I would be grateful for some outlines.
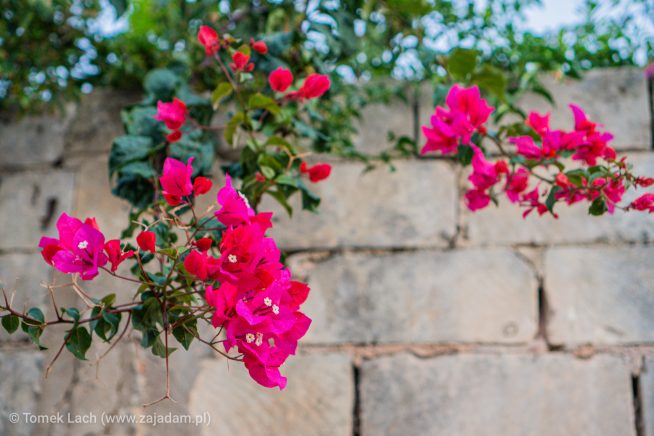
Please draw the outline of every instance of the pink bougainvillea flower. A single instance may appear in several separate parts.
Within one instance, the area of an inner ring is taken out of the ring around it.
[[[153,253],[156,252],[156,234],[151,231],[145,230],[138,234],[136,240],[138,245],[141,250],[146,251]]]
[[[227,173],[226,178],[225,186],[218,191],[217,198],[218,203],[222,206],[215,214],[218,220],[223,224],[227,226],[232,226],[242,224],[248,222],[250,218],[255,215],[254,210],[250,207],[248,202],[244,195],[237,191],[232,185],[230,175]]]
[[[278,68],[272,71],[269,76],[268,79],[271,89],[275,91],[280,93],[285,91],[289,88],[293,81],[293,76],[290,70],[282,67],[278,67]]]
[[[525,218],[535,210],[542,216],[544,214],[549,210],[545,204],[540,201],[540,195],[538,186],[531,191],[527,193],[522,196],[521,200],[527,208],[523,214],[523,218]],[[555,218],[559,217],[555,214],[553,214]]]
[[[450,90],[446,98],[447,108],[437,107],[434,114],[430,119],[432,127],[423,126],[423,132],[427,138],[427,142],[421,152],[423,154],[430,151],[439,151],[444,154],[455,153],[460,142],[465,145],[470,143],[472,134],[476,131],[485,135],[486,131],[484,124],[494,110],[480,95],[478,87],[463,88],[455,84]]]
[[[280,252],[273,239],[264,236],[265,229],[255,222],[228,228],[223,234],[219,247],[221,253],[220,264],[217,276],[219,280],[229,282],[241,289],[247,290],[266,286],[270,279],[275,277],[282,268],[280,261]]]
[[[302,87],[298,90],[299,94],[302,98],[309,99],[321,97],[324,93],[328,91],[331,85],[331,81],[327,75],[317,74],[314,73],[309,75],[304,81]]]
[[[594,132],[596,130],[597,124],[589,120],[585,112],[578,106],[574,104],[570,104],[569,106],[573,113],[574,119],[574,129],[577,131],[584,131],[590,133]]]
[[[311,182],[316,183],[326,179],[330,176],[331,172],[331,165],[326,163],[318,163],[310,167],[305,162],[301,162],[299,169],[302,174],[307,174]]]
[[[239,51],[236,51],[232,56],[232,62],[230,65],[231,69],[236,72],[251,72],[254,68],[254,64],[248,61],[251,59],[249,55]]]
[[[172,102],[166,103],[159,101],[157,103],[157,113],[154,118],[165,123],[166,127],[171,130],[179,130],[186,121],[187,112],[187,108],[184,102],[175,97],[174,97]]]
[[[198,34],[198,41],[204,46],[205,52],[207,56],[212,56],[217,53],[220,48],[220,41],[217,32],[212,28],[205,25],[201,25]]]
[[[488,119],[494,108],[488,105],[486,101],[480,96],[480,92],[477,86],[466,88],[454,85],[450,90],[446,98],[446,103],[450,110],[450,114],[454,121],[453,125],[458,127],[464,143],[469,143],[469,135],[476,129],[480,129]]]
[[[450,125],[443,121],[436,115],[432,115],[431,120],[432,127],[422,126],[423,133],[428,140],[421,150],[421,155],[431,151],[438,151],[445,155],[455,153],[458,148],[459,142],[458,138],[450,126]]]
[[[205,194],[210,191],[212,186],[213,186],[213,182],[209,179],[205,177],[199,176],[194,180],[193,185],[193,191],[195,195],[201,195]]]
[[[259,172],[258,171],[255,175],[255,180],[260,183],[266,182],[266,177],[262,174]]]
[[[215,327],[219,327],[234,316],[238,292],[237,288],[229,283],[222,283],[219,288],[213,288],[212,286],[208,286],[205,290],[205,298],[208,304],[213,307],[215,311],[212,317],[212,325]]]
[[[520,155],[524,156],[528,159],[537,160],[541,159],[543,155],[542,149],[535,144],[534,139],[530,136],[520,136],[518,137],[509,137],[508,142],[516,146],[516,152]]]
[[[180,140],[182,136],[182,134],[180,130],[175,130],[167,135],[166,134],[166,139],[169,143],[173,143],[176,142]]]
[[[189,196],[193,191],[193,186],[191,182],[193,157],[189,158],[187,164],[173,158],[169,157],[164,161],[163,174],[160,178],[160,182],[162,186],[163,190],[162,194],[170,206],[175,206],[181,203],[182,197]]]
[[[536,112],[530,112],[527,117],[526,124],[532,128],[538,135],[543,136],[546,132],[550,130],[549,124],[550,113],[542,115]]]
[[[250,44],[253,50],[260,54],[264,55],[268,53],[268,48],[265,42],[261,40],[255,41],[254,39],[250,39]]]
[[[82,280],[89,280],[98,275],[98,269],[107,263],[108,259],[104,252],[104,235],[100,232],[94,219],[90,218],[83,222],[64,213],[57,220],[57,227],[59,234],[59,239],[47,237],[42,237],[39,246],[42,250],[42,255],[45,261],[63,273],[80,273]]]
[[[473,149],[473,155],[471,163],[472,163],[473,172],[469,177],[469,181],[477,188],[483,190],[487,189],[495,185],[499,180],[499,175],[495,165],[486,160],[483,151],[478,147],[474,145],[470,145]]]
[[[645,193],[630,203],[629,208],[641,211],[647,211],[650,213],[654,213],[654,193]]]
[[[607,212],[610,214],[614,213],[615,205],[620,202],[625,191],[625,189],[622,178],[618,177],[611,179],[600,177],[592,181],[592,186],[599,190],[591,193],[590,199],[592,200],[598,197],[600,193],[604,195]]]
[[[507,196],[511,202],[519,201],[520,194],[524,192],[527,189],[529,180],[529,172],[524,168],[518,168],[513,174],[508,175],[505,189]]]
[[[208,266],[208,261],[209,259],[206,253],[202,253],[193,249],[184,259],[184,266],[189,273],[204,281],[209,277]]]
[[[108,256],[108,260],[111,264],[111,271],[115,272],[120,264],[126,259],[135,255],[134,250],[129,250],[124,253],[121,249],[121,245],[119,240],[114,239],[106,242],[104,248],[105,252]]]
[[[284,389],[287,383],[287,378],[281,375],[279,368],[284,362],[287,357],[282,351],[274,351],[265,364],[252,355],[245,354],[243,360],[245,366],[253,380],[254,380],[262,386],[270,388],[279,387],[280,391]]]
[[[645,177],[641,176],[636,178],[635,183],[637,185],[641,187],[648,187],[654,184],[654,178],[650,177]]]
[[[485,190],[479,189],[469,189],[465,194],[465,198],[466,204],[470,211],[474,211],[482,209],[488,206],[490,202],[490,197]]]

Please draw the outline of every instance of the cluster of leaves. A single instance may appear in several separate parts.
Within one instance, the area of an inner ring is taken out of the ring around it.
[[[140,103],[124,109],[121,114],[126,134],[115,138],[109,160],[109,172],[114,181],[113,194],[125,199],[138,208],[144,208],[156,201],[159,176],[166,156],[170,156],[186,162],[192,155],[195,159],[194,167],[195,171],[194,176],[210,174],[214,159],[215,147],[215,137],[199,125],[209,125],[213,112],[210,99],[197,95],[189,89],[183,68],[177,69],[156,69],[146,75],[143,86],[146,95]],[[172,144],[167,143],[165,126],[154,118],[157,112],[157,101],[170,101],[174,96],[185,101],[191,116],[197,124],[188,123],[184,126],[182,139]]]

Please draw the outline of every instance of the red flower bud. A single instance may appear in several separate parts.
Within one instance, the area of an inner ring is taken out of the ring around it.
[[[174,130],[166,136],[166,140],[170,143],[173,143],[178,141],[182,136],[182,134],[180,130]]]
[[[217,34],[215,30],[208,26],[202,25],[199,30],[198,35],[198,41],[204,46],[206,55],[211,56],[218,52],[220,46],[220,42]]]
[[[264,55],[268,53],[268,48],[265,42],[261,40],[257,41],[253,39],[251,39],[250,43],[253,50],[260,54]]]
[[[213,242],[211,238],[205,237],[204,238],[198,239],[195,243],[195,244],[198,248],[200,251],[204,252],[208,251],[211,247]]]
[[[193,185],[193,190],[196,195],[202,195],[206,193],[211,189],[212,185],[212,181],[205,177],[199,176],[194,180]]]
[[[320,163],[316,164],[311,167],[307,166],[306,162],[302,162],[300,166],[300,172],[304,174],[308,174],[309,178],[311,182],[316,183],[325,179],[328,178],[331,172],[331,165],[324,163]]]
[[[329,77],[325,75],[317,74],[310,74],[305,80],[302,86],[299,91],[300,95],[304,98],[310,99],[319,97],[323,95],[330,87],[331,83]]]
[[[140,233],[137,237],[137,243],[142,251],[148,251],[154,253],[156,250],[156,233],[147,230]]]
[[[293,76],[290,70],[280,67],[270,73],[268,80],[271,88],[277,92],[282,92],[286,91],[293,81]]]
[[[232,59],[233,63],[230,64],[230,68],[235,71],[248,72],[252,71],[254,67],[254,63],[249,63],[250,56],[242,52],[238,51],[232,55]]]

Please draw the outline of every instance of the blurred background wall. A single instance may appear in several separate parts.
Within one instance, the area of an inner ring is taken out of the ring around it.
[[[286,391],[266,390],[250,380],[241,366],[229,363],[198,343],[171,356],[173,399],[145,409],[141,406],[163,395],[165,362],[139,347],[137,335],[130,336],[98,363],[105,349],[97,342],[82,363],[65,352],[44,380],[44,370],[59,345],[61,334],[47,332],[43,340],[50,350],[39,352],[23,336],[0,333],[0,435],[170,434],[255,435],[654,435],[654,218],[636,213],[591,218],[583,208],[560,209],[561,219],[531,216],[523,221],[520,210],[506,203],[472,215],[460,200],[467,174],[446,159],[401,159],[364,174],[360,163],[335,159],[332,177],[316,186],[323,200],[320,215],[296,212],[292,220],[270,203],[278,222],[274,235],[285,250],[295,275],[309,281],[312,291],[305,310],[314,322],[296,357],[290,358],[283,371],[290,378]],[[16,293],[14,302],[51,310],[43,282],[61,281],[42,260],[36,247],[41,234],[55,235],[54,222],[64,210],[77,216],[95,216],[107,237],[117,237],[127,221],[128,205],[110,194],[106,159],[113,137],[121,130],[119,109],[140,96],[99,89],[57,115],[31,116],[0,125],[0,273],[3,287]],[[615,147],[629,155],[639,174],[653,175],[651,102],[642,69],[594,69],[580,81],[545,80],[559,106],[552,108],[541,98],[527,95],[521,107],[552,111],[553,126],[569,127],[572,121],[566,105],[573,100],[615,135]],[[412,136],[432,112],[430,89],[423,93],[409,97],[409,103],[369,106],[365,112],[356,146],[367,152],[386,148],[388,130]],[[209,414],[209,425],[139,424],[11,424],[7,417],[13,412],[113,415]],[[89,287],[127,297],[135,291],[123,282],[102,276]],[[70,291],[61,289],[61,302],[78,303]],[[223,163],[231,152],[222,150]]]

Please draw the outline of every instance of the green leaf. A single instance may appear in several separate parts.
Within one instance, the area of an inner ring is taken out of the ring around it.
[[[197,335],[197,322],[194,318],[180,325],[173,329],[173,335],[177,340],[184,348],[186,350],[188,350],[192,342]]]
[[[78,322],[80,318],[80,314],[78,309],[76,308],[67,308],[63,310],[65,314],[66,314],[77,323]]]
[[[40,344],[40,336],[42,335],[45,321],[44,316],[41,310],[35,307],[31,308],[27,311],[27,316],[35,321],[23,319],[21,323],[21,328],[24,332],[28,334],[30,340],[42,350],[48,349]]]
[[[8,315],[3,317],[1,323],[4,328],[9,334],[13,334],[18,328],[20,324],[20,320],[18,316],[12,315]]]
[[[447,71],[457,80],[460,80],[471,74],[477,65],[478,51],[470,49],[455,48],[447,59],[446,67]]]
[[[472,160],[473,154],[473,150],[470,146],[464,145],[460,145],[457,150],[457,154],[456,157],[463,166],[466,166],[470,164]]]
[[[604,214],[608,209],[604,198],[600,196],[594,200],[589,208],[589,214],[595,216],[599,216]]]
[[[264,109],[268,111],[274,115],[278,114],[280,109],[275,100],[270,97],[264,95],[260,93],[258,93],[251,96],[249,100],[248,105],[250,109]]]
[[[181,84],[181,78],[174,71],[167,69],[153,69],[145,77],[143,84],[143,86],[146,92],[153,97],[153,100],[171,101],[175,93],[176,88]]]
[[[91,336],[86,328],[81,326],[77,326],[69,331],[68,338],[66,344],[66,348],[77,358],[81,360],[86,360],[85,354],[90,347],[92,341]]]
[[[168,354],[168,356],[174,352],[177,349],[172,347],[168,347],[168,353],[166,353],[166,347],[160,338],[161,337],[156,337],[156,338],[153,343],[152,348],[152,353],[156,356],[163,358],[167,358],[166,354]]]
[[[115,138],[114,140],[109,158],[109,168],[110,176],[129,163],[146,159],[151,151],[152,143],[151,138],[146,136],[125,135]]]
[[[214,110],[217,110],[223,99],[227,97],[232,94],[233,90],[232,85],[227,82],[223,82],[218,85],[214,90],[211,95],[211,102]]]
[[[46,321],[45,320],[43,313],[39,308],[33,307],[34,308],[30,308],[27,312],[27,316],[28,316],[33,319],[39,321],[41,325],[42,324]],[[30,321],[26,321],[28,324],[33,325],[38,325],[40,324],[35,324]]]
[[[550,212],[551,213],[553,213],[553,208],[556,202],[556,197],[555,199],[556,192],[562,189],[558,186],[553,186],[550,190],[547,198],[545,202],[545,204]]]
[[[267,166],[261,166],[260,168],[263,175],[268,179],[273,179],[275,176],[275,171],[271,168]]]
[[[507,85],[507,79],[502,71],[489,65],[484,65],[481,69],[472,76],[471,81],[472,83],[478,85],[483,90],[494,95],[500,99],[504,98]]]
[[[239,126],[244,120],[245,116],[243,112],[238,112],[229,120],[226,126],[224,131],[224,135],[226,142],[230,145],[234,145],[234,137],[236,130]]]
[[[273,197],[286,211],[288,213],[289,217],[292,217],[293,209],[288,202],[287,198],[282,191],[266,191],[266,193]]]

